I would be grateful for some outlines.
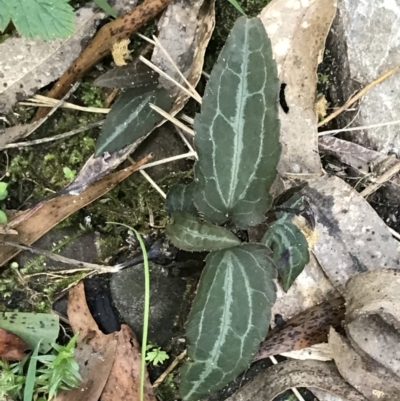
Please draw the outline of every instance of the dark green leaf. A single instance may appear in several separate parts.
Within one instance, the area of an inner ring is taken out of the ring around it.
[[[284,217],[272,224],[262,239],[262,243],[273,250],[273,257],[278,270],[282,283],[282,287],[285,292],[288,290],[309,261],[308,243],[304,235],[297,226],[288,219]]]
[[[193,200],[194,186],[194,182],[187,185],[177,185],[172,187],[169,191],[167,195],[165,206],[166,211],[170,214],[177,211],[185,212],[193,215],[197,215],[197,210],[194,204]]]
[[[110,6],[106,0],[94,0],[95,3],[104,11],[110,15],[115,18],[119,17],[118,16],[117,12]]]
[[[263,222],[264,215],[271,203],[271,198],[268,192],[277,174],[276,170],[281,151],[279,140],[278,100],[279,88],[276,64],[273,58],[270,41],[259,18],[248,19],[242,16],[235,24],[214,68],[207,85],[203,99],[201,114],[196,116],[194,126],[196,134],[195,142],[199,157],[195,167],[196,188],[195,193],[195,204],[208,220],[221,224],[228,220],[243,228]]]
[[[205,222],[201,222],[194,216],[187,213],[179,212],[174,212],[172,215],[174,223],[167,225],[165,232],[169,240],[177,247],[186,251],[213,251],[231,247],[241,243],[239,239],[229,231],[221,227]]]
[[[149,104],[152,103],[167,111],[168,111],[171,105],[171,98],[167,90],[156,86],[145,87],[129,89],[118,98],[108,115],[102,128],[100,136],[97,142],[95,155],[98,156],[104,152],[115,152],[132,143],[141,137],[149,133],[163,118],[162,116],[151,108]]]
[[[59,319],[57,315],[42,313],[7,312],[0,313],[0,328],[2,328],[16,334],[21,338],[29,345],[31,349],[34,349],[40,341],[40,353],[47,353],[52,348],[52,344],[56,341],[59,331]]]
[[[126,89],[131,88],[136,88],[148,86],[153,86],[158,83],[159,74],[139,60],[129,65],[118,67],[108,71],[99,77],[94,81],[94,85],[104,87],[113,88],[113,87]]]
[[[267,248],[258,244],[246,244],[210,253],[201,277],[197,294],[189,317],[187,337],[189,341],[188,354],[193,361],[184,366],[181,377],[181,392],[183,399],[196,401],[221,388],[230,381],[234,379],[250,365],[254,354],[267,333],[270,320],[270,312],[276,296],[276,289],[273,280],[276,275],[276,270]]]

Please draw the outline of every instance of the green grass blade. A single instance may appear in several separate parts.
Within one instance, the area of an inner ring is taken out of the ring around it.
[[[235,0],[228,0],[241,14],[245,16],[246,15],[240,4]]]
[[[119,17],[118,16],[117,12],[110,6],[106,0],[94,0],[95,3],[104,11],[110,15],[115,18]]]
[[[145,289],[144,311],[143,330],[142,342],[141,357],[140,389],[140,401],[144,401],[144,386],[146,363],[145,359],[146,353],[148,333],[149,314],[150,302],[150,274],[148,257],[146,248],[143,240],[139,232],[129,226],[122,223],[106,222],[109,224],[113,224],[122,226],[134,232],[137,238],[140,245],[143,257],[144,263]]]
[[[36,379],[37,356],[38,356],[40,345],[40,340],[39,342],[35,348],[33,353],[30,359],[27,373],[25,386],[24,390],[24,394],[23,401],[32,401]]]

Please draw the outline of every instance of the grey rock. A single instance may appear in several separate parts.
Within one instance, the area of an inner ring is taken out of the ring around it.
[[[164,348],[175,334],[175,323],[180,312],[186,289],[186,281],[179,277],[174,277],[169,270],[160,265],[150,262],[150,313],[149,322],[148,341]],[[144,305],[144,270],[143,263],[129,268],[125,269],[113,275],[110,282],[111,295],[115,306],[125,321],[133,330],[140,340],[142,336]]]
[[[384,1],[370,1],[338,0],[338,11],[329,36],[327,46],[335,60],[334,73],[336,81],[332,90],[331,95],[336,105],[341,105],[360,88],[368,84],[387,71],[400,63],[400,0]],[[354,119],[352,126],[368,125],[396,120],[400,120],[400,74],[397,72],[382,83],[376,86],[364,96],[358,110],[344,112],[338,118],[339,127],[344,127]],[[385,153],[392,152],[400,156],[400,135],[398,125],[388,126],[353,132],[346,134],[346,139]]]

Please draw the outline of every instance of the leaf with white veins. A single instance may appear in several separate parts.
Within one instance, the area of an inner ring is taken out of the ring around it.
[[[276,170],[281,151],[279,140],[278,100],[279,88],[276,65],[272,55],[271,45],[261,21],[257,18],[249,19],[242,17],[237,20],[213,69],[204,94],[201,113],[196,116],[194,127],[196,133],[195,142],[199,157],[195,167],[196,188],[195,193],[195,203],[199,210],[208,220],[221,224],[229,220],[239,226],[244,228],[261,223],[264,219],[264,215],[271,203],[271,198],[268,192],[276,176]]]
[[[278,269],[278,273],[282,280],[282,287],[285,292],[289,289],[297,277],[303,270],[305,266],[309,261],[308,243],[304,235],[297,226],[285,217],[284,217],[272,224],[260,242],[273,250],[273,258]]]
[[[194,215],[198,213],[193,201],[194,182],[189,183],[191,184],[185,185],[176,185],[171,188],[168,192],[165,204],[165,210],[170,214],[177,211],[184,212]]]
[[[189,342],[188,355],[194,362],[187,363],[181,373],[181,394],[184,400],[199,400],[208,394],[221,388],[248,367],[261,342],[267,334],[271,308],[275,301],[276,289],[273,280],[277,275],[273,260],[269,256],[270,251],[261,244],[244,244],[238,246],[210,253],[206,259],[206,265],[202,273],[197,294],[189,318],[187,335]]]
[[[174,222],[166,227],[165,233],[170,241],[177,247],[186,251],[213,251],[231,247],[240,244],[239,239],[229,231],[224,228],[205,222],[201,222],[194,216],[187,213],[179,212],[174,212],[172,215]]]

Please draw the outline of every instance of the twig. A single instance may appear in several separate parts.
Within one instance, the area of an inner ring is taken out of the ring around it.
[[[374,192],[383,184],[391,179],[394,175],[400,171],[400,161],[390,168],[379,177],[377,178],[375,182],[367,187],[360,193],[363,197],[367,197]]]
[[[150,102],[150,107],[175,125],[183,130],[189,134],[193,136],[195,135],[194,131],[188,127],[180,121],[164,110],[157,106],[151,103]]]
[[[165,379],[174,369],[179,363],[181,360],[185,358],[187,354],[187,350],[185,349],[184,351],[180,353],[168,367],[153,384],[153,388],[157,388]]]
[[[322,136],[334,134],[342,132],[363,130],[366,129],[376,128],[388,126],[393,125],[400,124],[400,120],[396,120],[394,121],[381,123],[373,124],[365,126],[354,127],[331,130],[324,131],[319,133],[318,136]]]
[[[94,128],[101,126],[105,120],[100,120],[102,121],[95,122],[79,128],[72,130],[68,132],[56,135],[52,137],[45,138],[29,141],[23,142],[19,142],[5,145],[2,149],[15,148],[27,147],[44,143],[46,143],[69,137],[85,131]]]
[[[143,165],[137,169],[140,170],[144,170],[144,169],[163,164],[177,160],[185,158],[195,157],[196,153],[190,152],[187,153],[178,155],[167,158],[157,161]]]
[[[28,251],[32,253],[42,255],[52,260],[70,265],[79,266],[80,271],[88,270],[92,270],[102,272],[111,272],[118,271],[112,266],[107,266],[90,263],[84,262],[59,255],[53,253],[48,251],[17,243],[8,241],[4,241],[0,240],[1,244],[15,247],[15,248]],[[75,271],[79,271],[76,268]]]
[[[392,75],[400,68],[400,64],[386,72],[376,79],[367,85],[356,94],[352,97],[342,106],[319,123],[318,127],[322,126],[326,124],[347,109],[358,100],[363,96],[371,89]]]

